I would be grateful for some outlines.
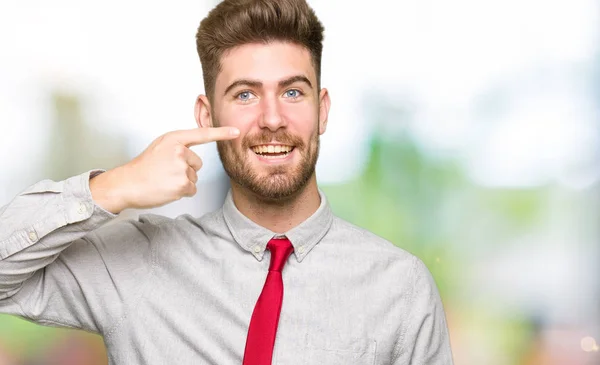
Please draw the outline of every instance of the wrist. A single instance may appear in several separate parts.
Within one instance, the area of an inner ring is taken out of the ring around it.
[[[123,187],[124,177],[125,172],[122,166],[100,174],[91,178],[89,182],[90,186],[90,191],[95,204],[96,204],[105,210],[114,214],[118,214],[129,207]]]

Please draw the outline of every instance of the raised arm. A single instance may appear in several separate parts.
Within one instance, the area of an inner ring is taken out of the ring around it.
[[[191,130],[170,132],[158,138],[141,154],[127,164],[106,172],[92,171],[59,182],[44,180],[28,188],[0,210],[0,312],[19,315],[39,323],[81,328],[96,332],[104,332],[122,311],[122,307],[131,290],[141,290],[140,282],[148,275],[147,269],[150,265],[152,224],[148,222],[126,221],[104,226],[122,210],[128,208],[153,208],[196,193],[197,172],[202,166],[201,159],[187,147],[194,144],[236,138],[231,128],[198,128]]]

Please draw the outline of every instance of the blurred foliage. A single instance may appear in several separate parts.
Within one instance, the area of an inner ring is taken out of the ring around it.
[[[355,180],[339,185],[321,187],[327,195],[333,210],[339,216],[357,225],[367,229],[421,258],[429,268],[438,282],[441,294],[445,294],[453,271],[447,260],[447,250],[451,236],[441,208],[445,195],[459,188],[463,177],[459,169],[452,164],[428,160],[426,156],[420,152],[412,141],[404,136],[391,143],[376,135],[371,142],[371,155],[364,173]]]
[[[321,186],[337,215],[386,239],[421,258],[435,277],[449,320],[454,317],[461,327],[459,331],[486,334],[486,344],[493,343],[495,351],[510,364],[518,364],[527,351],[533,331],[533,319],[523,316],[507,318],[497,316],[486,308],[481,308],[475,303],[466,303],[460,297],[469,273],[466,266],[473,259],[470,255],[483,247],[494,247],[543,224],[550,192],[546,188],[526,189],[496,189],[477,186],[468,178],[459,161],[446,156],[440,157],[426,152],[401,128],[391,129],[385,126],[377,129],[371,141],[369,161],[363,173],[355,179],[340,185]],[[410,113],[392,107],[378,104],[379,119],[400,123],[410,120]]]
[[[17,365],[94,365],[107,364],[107,359],[103,341],[100,336],[82,331],[41,326],[19,318],[6,315],[0,315],[0,342],[3,348],[10,350],[10,356],[15,359]],[[2,354],[0,350],[0,365],[4,365],[2,361]]]

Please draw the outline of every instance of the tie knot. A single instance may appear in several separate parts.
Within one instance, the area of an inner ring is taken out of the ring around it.
[[[271,252],[271,257],[269,271],[276,271],[281,272],[287,260],[293,251],[293,247],[289,239],[285,238],[274,238],[269,241],[267,245],[267,249]]]

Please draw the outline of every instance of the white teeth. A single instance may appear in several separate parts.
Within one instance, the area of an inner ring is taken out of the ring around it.
[[[269,153],[267,154],[280,153],[286,153],[290,152],[293,148],[292,146],[278,145],[260,145],[262,146],[258,146],[252,147],[253,152],[263,155]]]

